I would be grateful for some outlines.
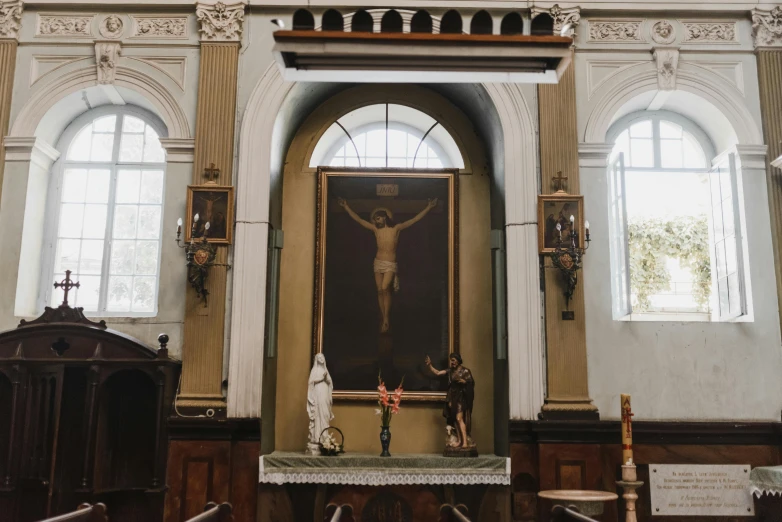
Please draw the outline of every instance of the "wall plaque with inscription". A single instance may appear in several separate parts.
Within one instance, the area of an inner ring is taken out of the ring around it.
[[[751,469],[749,465],[663,465],[649,464],[649,468],[652,515],[683,516],[754,516],[754,508],[749,479]]]

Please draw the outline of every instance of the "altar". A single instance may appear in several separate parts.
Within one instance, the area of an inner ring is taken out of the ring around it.
[[[389,457],[358,453],[348,453],[338,456],[314,456],[293,452],[276,451],[260,457],[259,469],[261,520],[322,520],[329,506],[349,505],[360,520],[437,520],[439,511],[444,504],[464,506],[471,520],[500,520],[510,509],[510,459],[493,455],[482,455],[476,458],[445,457],[437,454],[400,454]]]

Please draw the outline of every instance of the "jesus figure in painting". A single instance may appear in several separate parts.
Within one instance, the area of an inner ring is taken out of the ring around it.
[[[437,198],[428,200],[426,207],[413,218],[402,223],[394,224],[392,212],[385,208],[377,208],[373,210],[370,216],[371,223],[363,219],[352,210],[345,199],[338,198],[339,205],[345,209],[349,216],[363,227],[373,232],[376,238],[377,248],[373,269],[377,288],[381,319],[380,333],[388,332],[390,325],[390,318],[392,283],[394,290],[398,290],[399,286],[397,271],[396,253],[400,232],[418,222],[433,208],[437,205]]]

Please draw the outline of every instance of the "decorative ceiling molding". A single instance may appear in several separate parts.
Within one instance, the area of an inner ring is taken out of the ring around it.
[[[99,26],[99,32],[102,37],[109,39],[117,39],[121,37],[124,29],[124,24],[121,18],[117,15],[110,15],[102,20]]]
[[[187,39],[187,16],[181,16],[140,15],[131,15],[132,25],[131,38],[168,39]]]
[[[21,27],[21,18],[23,10],[23,4],[21,0],[0,0],[0,38],[18,39],[18,33]]]
[[[107,41],[95,41],[95,50],[97,73],[97,82],[101,85],[112,85],[115,81],[117,63],[121,54],[121,45],[119,42]]]
[[[671,48],[659,47],[654,50],[653,57],[656,63],[658,84],[659,91],[671,91],[676,89],[676,84],[679,56],[679,50],[676,48]]]
[[[170,78],[184,91],[185,87],[186,57],[182,56],[161,57],[155,56],[126,56],[126,58],[136,60],[155,68]]]
[[[245,5],[242,3],[238,3],[227,5],[222,2],[218,2],[214,4],[197,3],[196,14],[201,26],[199,30],[202,41],[240,41],[243,27]]]
[[[737,22],[718,22],[696,21],[681,21],[684,28],[684,44],[722,44],[722,43],[735,44],[739,43],[738,37]]]
[[[777,47],[782,46],[782,7],[776,6],[770,11],[759,9],[752,9],[752,30],[755,47]]]
[[[89,57],[81,56],[44,55],[43,55],[33,55],[30,64],[30,87],[43,77],[56,70],[69,64],[84,60],[90,59]]]
[[[56,37],[79,38],[93,38],[92,26],[92,22],[96,15],[94,14],[76,15],[65,13],[61,14],[55,13],[38,14],[36,28],[36,37]]]
[[[573,37],[575,34],[575,28],[579,23],[581,18],[580,11],[580,7],[561,8],[558,4],[555,4],[549,9],[533,7],[531,10],[532,19],[541,13],[545,13],[552,17],[554,23],[553,27],[555,35],[559,35]],[[562,29],[567,26],[570,26],[565,35],[562,35]]]
[[[653,24],[650,31],[650,34],[653,41],[658,44],[669,45],[677,38],[673,24],[667,20],[662,20]]]
[[[642,20],[588,20],[589,33],[587,41],[590,43],[635,42],[643,43],[644,41],[641,31]]]

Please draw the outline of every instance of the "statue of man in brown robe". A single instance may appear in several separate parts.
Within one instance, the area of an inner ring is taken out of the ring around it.
[[[438,376],[448,375],[449,385],[443,414],[446,419],[447,425],[454,429],[458,439],[449,445],[454,448],[467,449],[475,448],[475,444],[471,438],[471,420],[474,397],[474,380],[470,370],[462,365],[462,357],[457,353],[450,353],[449,358],[449,368],[445,370],[438,370],[432,366],[431,359],[426,355],[425,363],[430,372]]]

